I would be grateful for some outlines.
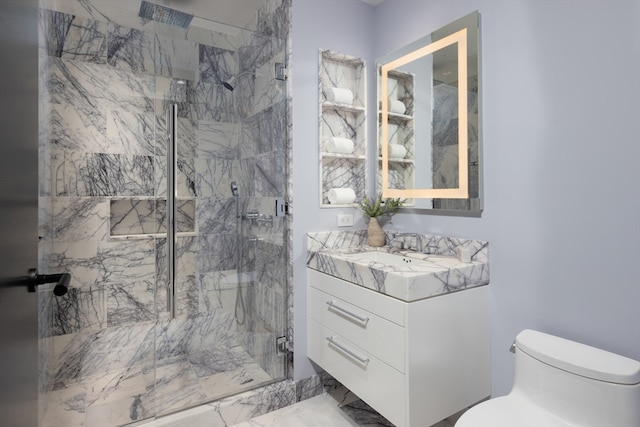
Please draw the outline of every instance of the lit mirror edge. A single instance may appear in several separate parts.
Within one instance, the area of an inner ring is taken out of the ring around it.
[[[467,66],[467,27],[445,37],[406,54],[381,66],[381,121],[382,193],[383,197],[404,198],[447,198],[464,199],[468,198],[468,127]],[[388,138],[388,78],[389,72],[453,44],[457,44],[458,81],[458,187],[439,189],[432,188],[392,189],[388,188]]]
[[[475,47],[476,58],[478,91],[477,96],[478,117],[477,130],[477,154],[478,158],[477,167],[477,198],[469,199],[468,194],[464,197],[453,197],[456,195],[450,193],[445,197],[441,197],[440,191],[449,189],[416,189],[420,191],[437,192],[425,196],[415,193],[413,189],[400,190],[388,188],[388,162],[381,158],[388,159],[388,133],[385,138],[381,133],[381,122],[388,119],[387,114],[376,114],[377,118],[380,141],[375,142],[380,148],[381,159],[375,161],[378,174],[376,187],[382,190],[383,197],[399,197],[409,201],[414,197],[422,198],[453,199],[466,199],[470,202],[467,208],[442,208],[411,206],[406,206],[400,211],[406,213],[426,213],[447,216],[480,217],[484,209],[483,145],[482,106],[482,81],[481,76],[482,72],[481,37],[481,14],[476,10],[411,43],[400,48],[380,58],[376,62],[377,75],[382,84],[381,71],[383,66],[401,56],[407,55],[423,46],[427,43],[431,43],[431,36],[449,27],[461,26],[462,22],[474,19],[476,32],[476,40],[473,46],[468,46],[471,55]],[[386,108],[380,107],[381,111],[388,111],[388,100],[380,94],[388,91],[377,84],[379,104],[386,103]],[[470,163],[461,169],[467,173],[466,181],[468,184]],[[467,133],[468,125],[463,132]]]

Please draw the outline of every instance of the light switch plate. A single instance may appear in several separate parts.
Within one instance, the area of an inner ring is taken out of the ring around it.
[[[354,221],[353,214],[338,214],[337,217],[337,223],[338,227],[342,227],[353,226]]]

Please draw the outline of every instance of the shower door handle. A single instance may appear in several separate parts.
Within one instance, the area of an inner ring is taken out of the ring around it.
[[[176,270],[176,226],[175,222],[176,218],[177,182],[177,149],[178,139],[177,130],[178,104],[172,104],[169,109],[168,126],[169,134],[167,152],[167,196],[166,200],[167,236],[166,244],[167,250],[167,308],[172,319],[175,318]]]

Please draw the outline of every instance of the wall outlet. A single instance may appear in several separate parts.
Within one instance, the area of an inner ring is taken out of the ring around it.
[[[353,214],[338,214],[337,217],[337,223],[338,227],[342,227],[353,226],[354,222],[354,219]]]

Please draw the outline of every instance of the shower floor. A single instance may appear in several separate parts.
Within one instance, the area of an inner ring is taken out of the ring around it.
[[[124,369],[116,369],[88,377],[81,381],[59,383],[46,396],[40,427],[112,427],[124,425],[156,415],[173,412],[267,384],[274,381],[249,355],[240,345],[231,348],[207,350],[158,362],[155,370],[145,368],[143,362]]]

